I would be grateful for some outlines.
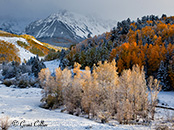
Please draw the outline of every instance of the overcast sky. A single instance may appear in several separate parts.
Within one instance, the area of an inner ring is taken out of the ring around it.
[[[82,14],[93,14],[98,15],[103,18],[106,19],[113,19],[119,21],[125,19],[130,18],[135,20],[137,17],[141,17],[145,15],[155,14],[156,15],[160,16],[163,14],[167,14],[167,16],[169,16],[174,15],[174,0],[0,0],[0,18],[9,17],[24,18],[28,18],[37,19],[44,18],[53,13],[57,12],[61,9],[65,9],[71,11]]]

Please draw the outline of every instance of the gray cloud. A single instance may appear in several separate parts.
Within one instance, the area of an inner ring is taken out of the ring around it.
[[[123,0],[0,0],[0,17],[7,17],[26,18],[30,18],[35,19],[44,18],[53,13],[59,12],[57,11],[61,9],[66,9],[77,13],[84,14],[92,14],[99,15],[104,18],[107,19],[111,19],[120,20],[127,19],[128,17],[132,19],[136,19],[137,17],[141,17],[145,15],[155,14],[160,16],[164,13],[168,15],[173,15],[174,9],[173,7],[174,1],[172,0]]]

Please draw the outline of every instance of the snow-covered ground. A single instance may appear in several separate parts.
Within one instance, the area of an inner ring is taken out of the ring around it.
[[[155,118],[157,120],[151,124],[153,125],[148,126],[136,125],[119,125],[118,122],[111,122],[108,124],[104,124],[98,123],[94,121],[86,119],[82,117],[79,117],[59,112],[62,110],[58,109],[54,110],[49,110],[41,108],[38,106],[41,104],[40,99],[42,98],[42,94],[41,93],[42,89],[38,88],[28,88],[22,89],[10,87],[7,87],[0,82],[0,118],[8,116],[13,125],[10,128],[10,130],[20,130],[18,129],[27,130],[81,130],[89,129],[98,130],[149,130],[154,129],[156,124],[169,117],[173,114],[174,116],[174,111],[171,111],[158,108],[157,111]],[[174,92],[160,92],[158,98],[159,96],[159,105],[163,105],[167,104],[169,108],[170,107],[174,107]],[[55,61],[44,62],[49,69],[53,72],[59,65],[60,61],[58,60],[53,60]],[[37,126],[40,125],[42,126]]]
[[[166,106],[174,108],[174,92],[161,92],[158,94],[159,100],[159,105],[164,106]],[[167,96],[166,97],[166,95],[167,95]]]
[[[26,126],[22,128],[17,122],[15,126],[10,127],[10,130],[17,130],[21,128],[24,130],[33,130],[37,129],[38,130],[42,129],[47,130],[70,130],[68,129],[75,130],[91,129],[100,130],[106,129],[110,130],[112,129],[123,130],[149,130],[153,128],[152,126],[148,126],[124,125],[120,125],[116,124],[116,126],[111,126],[108,124],[103,124],[90,120],[80,117],[78,117],[60,112],[60,109],[54,110],[47,110],[39,107],[40,103],[40,100],[42,96],[41,93],[41,89],[37,88],[31,88],[21,89],[9,87],[7,87],[1,84],[0,87],[0,117],[8,116],[12,122],[16,120],[19,123],[23,122],[21,121],[25,121],[27,122],[21,124],[23,126],[29,124],[31,124],[31,126]],[[168,104],[172,106],[172,100],[174,97],[174,92],[171,92],[171,96],[170,94],[169,96],[167,92],[163,92],[158,96],[161,97],[161,95],[162,95],[171,100],[166,101]],[[38,125],[42,121],[44,121],[43,125],[48,125],[46,126],[39,126],[34,126],[34,122],[38,121],[40,122],[35,124]],[[156,113],[160,115],[161,112]],[[163,99],[162,97],[161,100]]]
[[[59,109],[55,110],[47,110],[39,107],[40,103],[41,95],[41,89],[37,88],[20,89],[16,88],[7,87],[3,85],[0,85],[0,117],[8,116],[9,117],[11,122],[15,121],[16,119],[16,126],[14,126],[10,127],[10,130],[20,130],[18,129],[27,130],[36,130],[34,129],[41,130],[41,129],[48,130],[81,130],[86,129],[105,130],[110,130],[114,129],[121,130],[142,130],[146,129],[146,130],[150,129],[150,127],[140,126],[123,125],[111,126],[107,124],[103,124],[92,121],[81,117],[77,117],[69,114],[61,113]],[[41,121],[44,121],[43,125],[48,125],[46,126],[39,126],[37,125],[41,123]],[[36,123],[37,126],[34,126],[34,124],[37,120],[40,123]],[[28,125],[26,124],[31,124],[31,126],[25,126],[23,125]],[[25,121],[25,123],[20,122]],[[24,126],[23,129],[21,126]]]
[[[48,69],[49,67],[49,69],[52,73],[56,71],[54,70],[59,67],[60,61],[61,60],[54,60],[50,61],[47,61],[43,63],[45,64]]]

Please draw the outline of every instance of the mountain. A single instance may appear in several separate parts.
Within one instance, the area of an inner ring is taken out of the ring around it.
[[[43,57],[49,53],[52,49],[57,50],[62,49],[53,46],[46,43],[43,43],[37,40],[32,36],[28,35],[18,35],[9,33],[2,31],[0,31],[0,63],[4,62],[2,61],[10,62],[8,61],[13,61],[24,62],[32,57],[37,55],[41,57]]]
[[[98,18],[90,16],[85,16],[64,10],[54,14],[53,14],[44,19],[43,19],[33,22],[26,27],[25,29],[25,33],[31,35],[35,37],[39,40],[43,42],[46,42],[55,45],[64,45],[60,43],[76,43],[81,41],[85,39],[88,35],[89,34],[92,36],[104,33],[104,32],[108,31],[117,23],[113,21],[107,21],[103,20],[100,18]],[[67,45],[65,44],[64,44],[65,46]]]
[[[25,28],[31,21],[32,20],[24,19],[17,18],[13,18],[9,17],[11,18],[0,18],[1,19],[0,22],[0,30],[2,30],[10,33],[17,34],[22,34],[24,32]]]

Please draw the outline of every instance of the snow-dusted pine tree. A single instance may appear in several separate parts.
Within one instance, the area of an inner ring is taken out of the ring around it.
[[[161,61],[159,69],[158,68],[157,78],[160,82],[160,86],[161,84],[163,88],[163,90],[168,90],[169,88],[167,85],[167,76],[168,76],[167,72],[167,68],[165,66],[163,61]]]

